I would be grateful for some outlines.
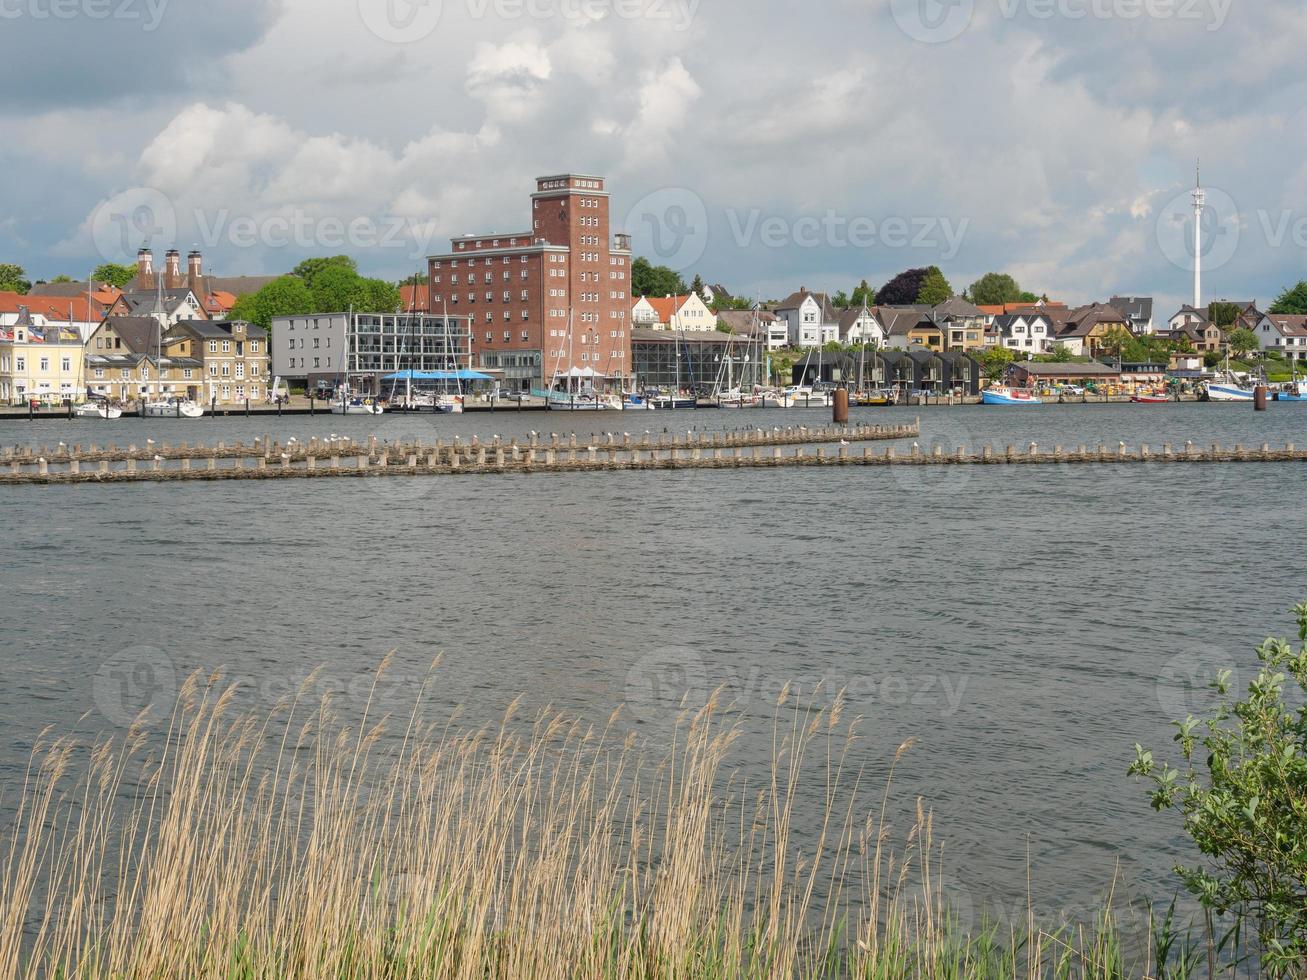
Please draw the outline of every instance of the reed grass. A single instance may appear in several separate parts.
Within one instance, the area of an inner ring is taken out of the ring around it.
[[[245,711],[221,677],[194,675],[186,682],[168,721],[153,732],[142,718],[122,736],[83,744],[46,732],[35,750],[0,857],[0,975],[78,978],[418,978],[1057,977],[1114,978],[1191,975],[1195,954],[1167,917],[1139,953],[1128,953],[1109,896],[1096,923],[1050,928],[1035,922],[961,929],[941,884],[944,868],[930,813],[919,803],[911,825],[895,831],[887,815],[894,775],[868,796],[850,762],[858,725],[844,721],[840,697],[822,706],[778,699],[770,777],[753,786],[729,765],[738,729],[719,700],[683,708],[670,737],[655,751],[625,732],[620,711],[601,726],[555,711],[522,718],[517,702],[486,728],[428,719],[427,680],[406,717],[340,717],[329,697],[307,703],[304,692],[269,711]],[[822,815],[815,832],[795,833],[800,805]]]

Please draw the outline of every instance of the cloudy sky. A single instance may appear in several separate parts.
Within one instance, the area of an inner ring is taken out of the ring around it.
[[[1199,155],[1210,194],[1207,296],[1267,300],[1307,273],[1307,107],[1301,63],[1307,24],[1296,4],[1222,0],[547,0],[0,0],[0,119],[0,260],[22,264],[33,278],[85,273],[102,259],[128,260],[140,244],[203,248],[210,271],[222,274],[286,271],[305,255],[350,251],[367,271],[399,278],[460,233],[525,230],[533,176],[569,170],[609,176],[615,229],[634,232],[639,252],[742,293],[774,298],[798,287],[848,289],[863,277],[877,285],[904,268],[938,263],[959,290],[988,270],[1010,271],[1028,288],[1078,303],[1119,293],[1156,295],[1165,307],[1187,300],[1191,288],[1188,195]]]

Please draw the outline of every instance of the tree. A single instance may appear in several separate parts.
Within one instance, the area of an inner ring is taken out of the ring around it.
[[[638,257],[631,264],[631,284],[632,296],[649,296],[682,295],[688,291],[684,281],[678,273],[665,266],[652,266],[644,257]]]
[[[425,286],[428,282],[427,274],[419,272],[413,274],[397,283],[398,287],[413,286]]]
[[[839,290],[831,299],[832,304],[839,309],[847,309],[850,305],[851,299],[843,290]]]
[[[1213,324],[1223,329],[1228,328],[1236,322],[1243,309],[1237,304],[1226,302],[1213,302],[1208,309],[1208,317]]]
[[[359,282],[359,294],[353,309],[360,312],[377,313],[394,313],[400,311],[403,301],[399,289],[388,281],[372,278],[361,278]]]
[[[702,298],[705,289],[705,285],[700,275],[696,274],[693,279],[690,288],[691,291]]]
[[[64,274],[59,274],[48,281],[53,284],[70,283],[75,281],[72,277]]]
[[[876,294],[876,305],[911,305],[916,303],[929,270],[924,268],[907,270],[892,279]]]
[[[1121,356],[1124,351],[1134,338],[1130,331],[1119,325],[1110,328],[1100,339],[1098,343],[1098,350],[1113,357]]]
[[[1287,288],[1277,299],[1270,308],[1269,312],[1283,315],[1307,315],[1307,280],[1298,282],[1295,286]]]
[[[850,297],[850,305],[854,307],[860,308],[865,305],[870,306],[874,305],[876,301],[876,291],[870,287],[867,280],[863,279],[855,289]]]
[[[932,306],[936,306],[946,301],[954,295],[953,289],[939,268],[931,265],[928,270],[916,299],[916,303]]]
[[[987,378],[993,381],[1001,379],[1004,375],[1008,367],[1015,359],[1015,353],[1010,349],[1003,346],[995,346],[986,351],[982,358],[982,366]]]
[[[1066,363],[1072,361],[1072,356],[1070,348],[1065,344],[1055,344],[1049,356],[1050,360],[1055,363]]]
[[[323,271],[333,268],[341,268],[349,271],[357,275],[357,263],[351,257],[344,255],[329,257],[320,257],[307,259],[298,264],[291,273],[303,280],[311,290],[316,279]]]
[[[1221,671],[1212,686],[1221,701],[1208,717],[1174,721],[1182,762],[1179,768],[1155,761],[1152,752],[1137,744],[1129,774],[1151,784],[1150,802],[1156,811],[1177,811],[1204,861],[1192,866],[1177,866],[1176,873],[1209,913],[1223,916],[1232,913],[1258,932],[1262,964],[1270,976],[1294,976],[1307,958],[1307,797],[1307,713],[1299,708],[1307,694],[1307,603],[1296,608],[1300,650],[1284,639],[1268,639],[1256,652],[1261,667],[1243,699],[1230,699],[1231,671]]]
[[[104,282],[122,289],[136,277],[137,270],[136,266],[111,263],[105,263],[96,268],[92,273],[92,281],[97,282]]]
[[[1001,305],[1009,303],[1023,302],[1023,293],[1015,279],[1010,275],[991,272],[983,276],[969,287],[968,294],[971,302],[978,305]]]
[[[313,294],[301,279],[291,276],[284,276],[268,284],[257,292],[239,298],[229,314],[230,319],[248,320],[267,329],[271,329],[271,321],[274,317],[299,315],[316,312]]]
[[[1237,358],[1242,358],[1248,354],[1259,349],[1259,341],[1254,331],[1244,327],[1240,327],[1229,332],[1226,338],[1227,344],[1232,354]]]
[[[25,270],[20,266],[13,264],[0,264],[0,291],[14,292],[25,295],[30,289],[32,284],[26,277]]]

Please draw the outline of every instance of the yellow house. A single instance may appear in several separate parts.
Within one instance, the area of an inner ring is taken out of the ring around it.
[[[0,329],[0,403],[21,405],[36,401],[46,406],[82,401],[85,392],[84,384],[83,348],[77,331],[51,327],[46,329],[34,328],[29,312],[24,308],[13,327]]]
[[[171,397],[204,400],[203,364],[197,355],[195,340],[188,336],[178,336],[162,332],[155,317],[126,317],[112,316],[107,318],[88,339],[84,350],[86,384],[95,395],[121,402]]]

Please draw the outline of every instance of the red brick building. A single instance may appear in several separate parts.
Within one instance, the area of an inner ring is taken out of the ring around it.
[[[429,257],[430,311],[472,317],[473,359],[478,366],[503,372],[504,382],[509,388],[548,387],[552,379],[575,369],[590,369],[616,387],[630,375],[630,238],[610,235],[609,197],[602,177],[567,174],[537,178],[537,191],[531,195],[531,230],[504,234],[467,235],[452,240],[450,253]]]

